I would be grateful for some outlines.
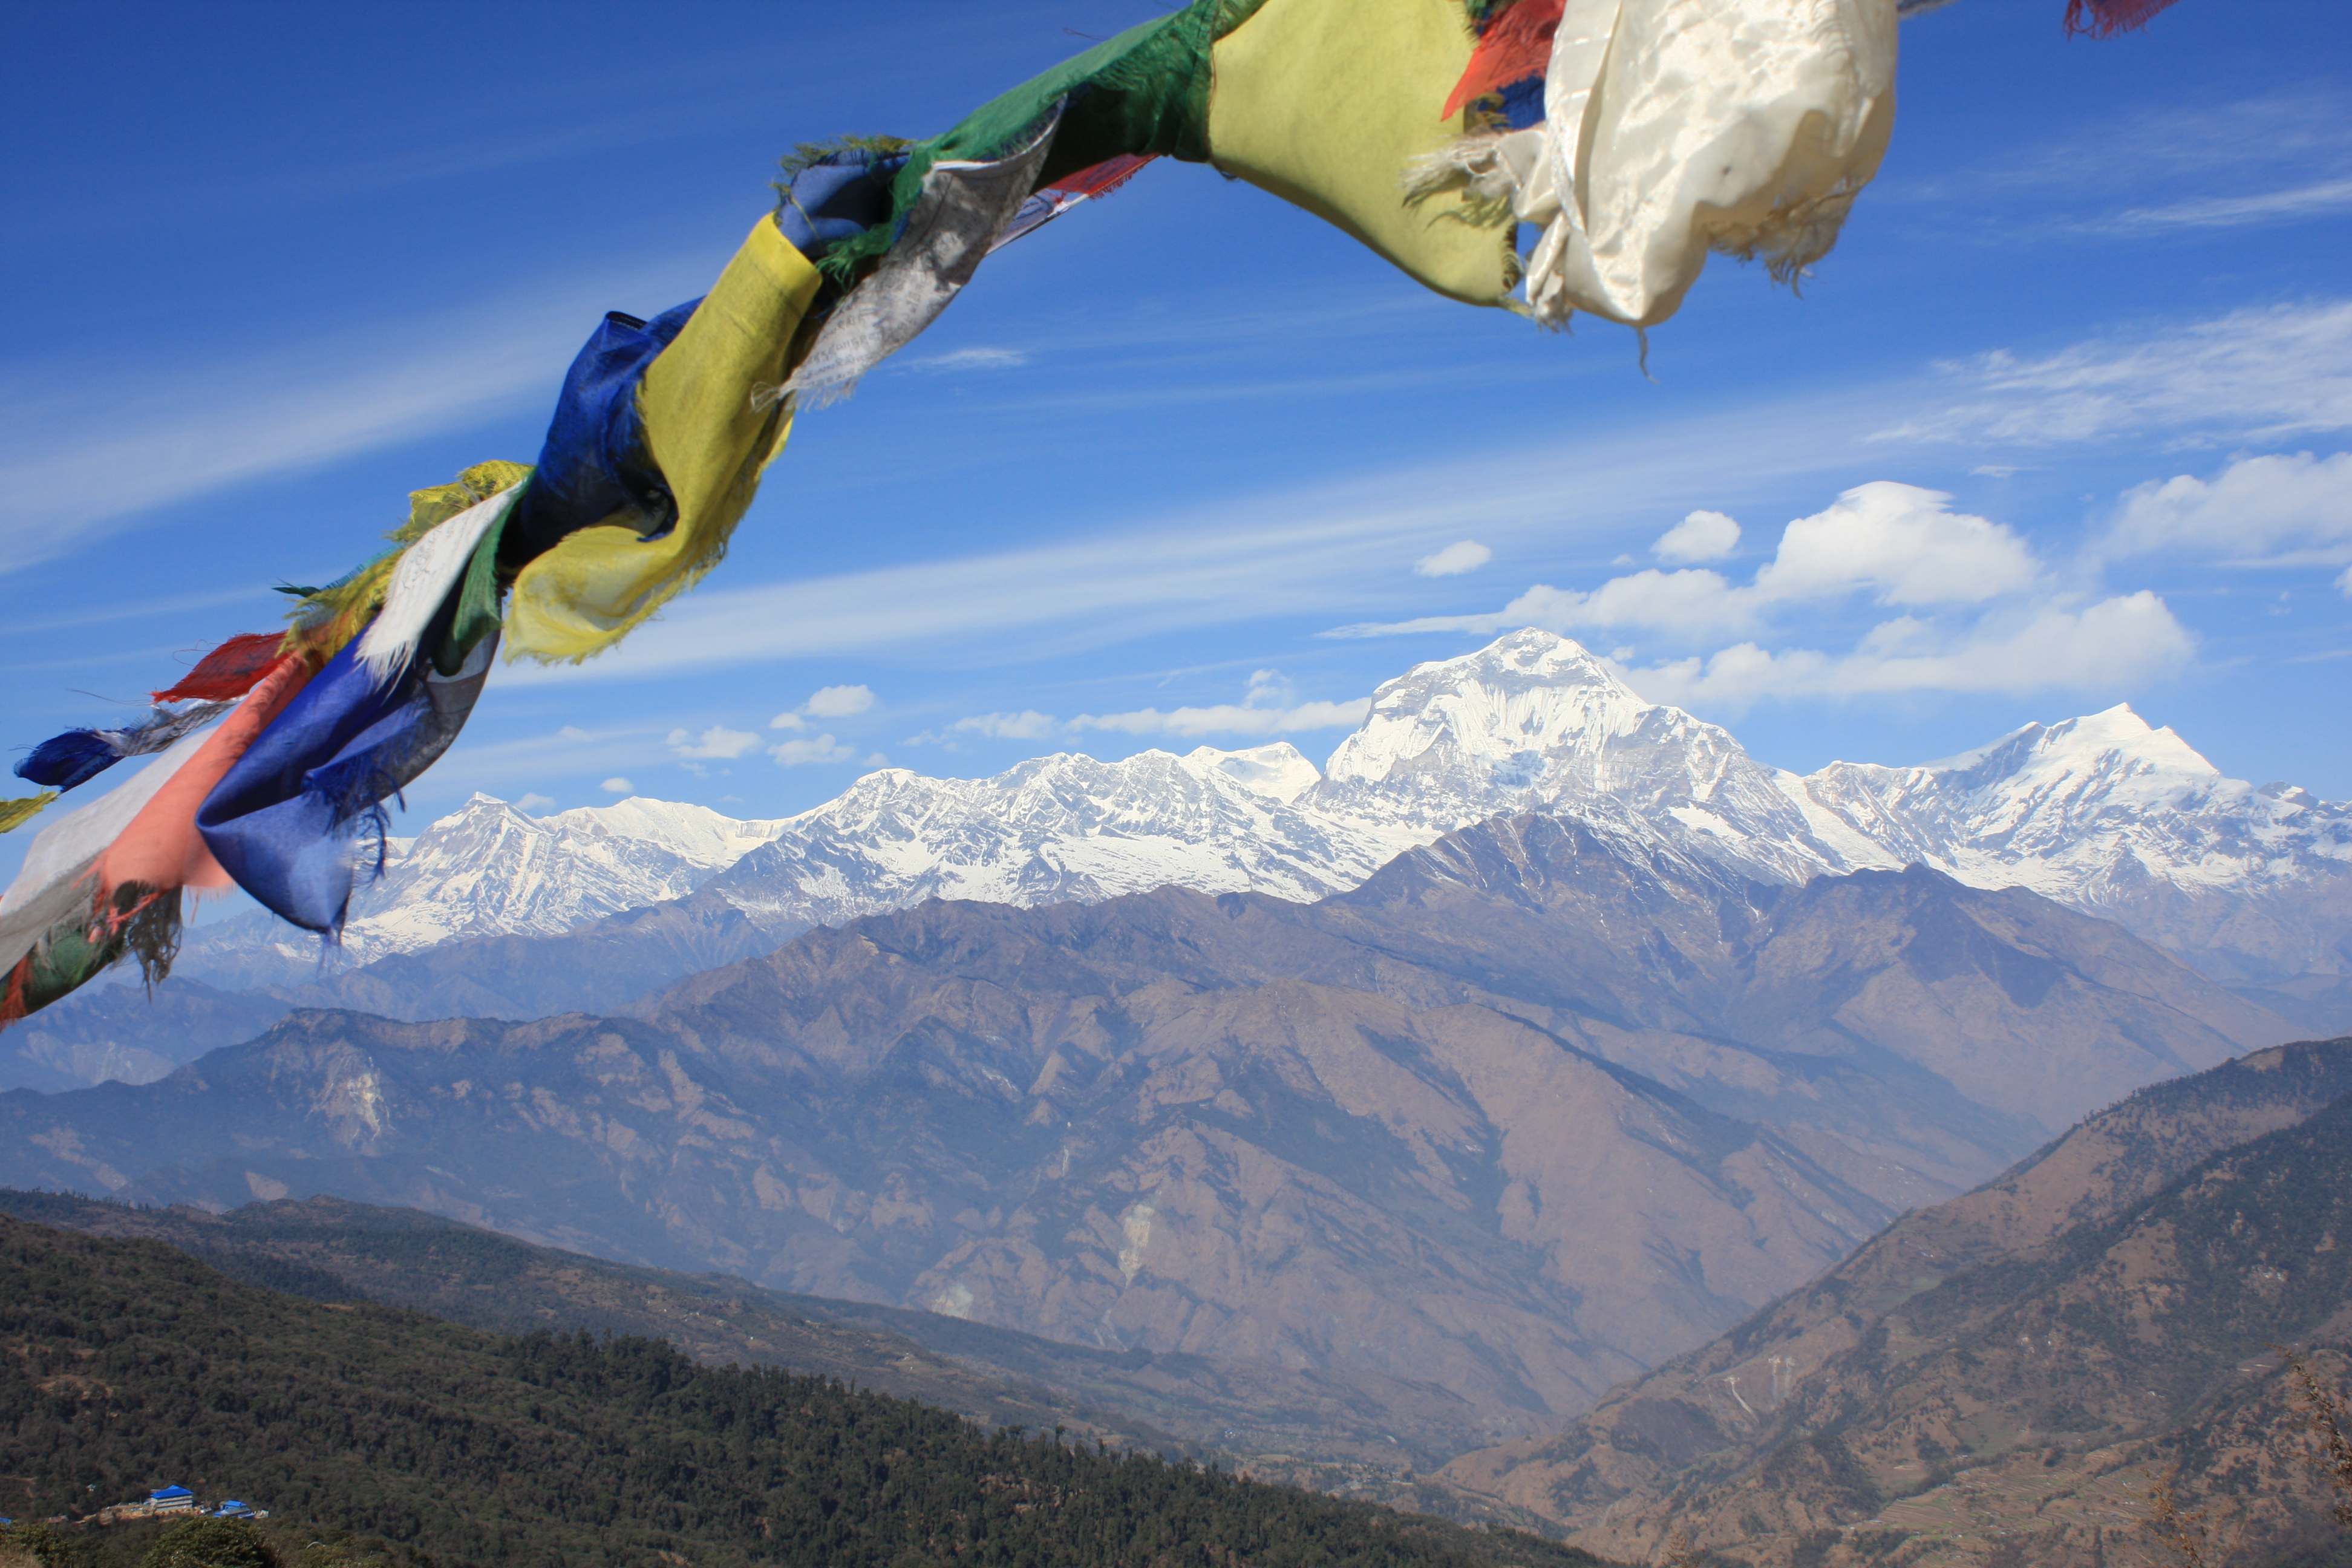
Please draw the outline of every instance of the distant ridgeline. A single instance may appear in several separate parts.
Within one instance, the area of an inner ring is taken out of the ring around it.
[[[1452,1565],[1593,1564],[1600,1559],[1527,1536],[1480,1531],[1160,1460],[975,1426],[950,1413],[772,1369],[707,1368],[655,1340],[543,1333],[503,1337],[373,1303],[301,1300],[233,1281],[163,1243],[79,1236],[0,1215],[0,1513],[78,1518],[168,1476],[210,1497],[228,1488],[284,1517],[382,1538],[396,1556],[440,1564],[639,1564],[654,1562],[895,1568],[919,1563]]]

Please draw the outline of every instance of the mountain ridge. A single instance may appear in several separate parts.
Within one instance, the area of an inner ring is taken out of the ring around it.
[[[1948,1539],[1953,1560],[2077,1565],[2103,1562],[2102,1522],[2146,1518],[2149,1476],[2179,1463],[2184,1510],[2204,1506],[2283,1542],[2324,1508],[2325,1482],[2292,1453],[2293,1396],[2269,1346],[2281,1338],[2328,1348],[2326,1372],[2339,1377],[2351,1320],[2327,1237],[2345,1204],[2341,1173],[2352,1127],[2352,1038],[2279,1047],[2141,1091],[2081,1123],[1976,1193],[1904,1216],[1833,1269],[1708,1344],[1630,1382],[1559,1434],[1456,1458],[1439,1479],[1547,1519],[1579,1544],[1640,1558],[1678,1530],[1700,1550],[1728,1549],[1759,1564],[1868,1562],[1916,1536],[1965,1527],[1979,1545]]]
[[[349,1012],[306,1012],[147,1086],[0,1094],[0,1181],[223,1207],[301,1192],[421,1207],[541,1242],[640,1263],[743,1274],[770,1288],[919,1308],[1105,1350],[1207,1354],[1342,1379],[1438,1456],[1552,1427],[1624,1376],[1703,1340],[1844,1256],[1899,1209],[1946,1199],[2005,1166],[2104,1098],[2273,1042],[2289,1028],[2120,930],[2017,889],[1984,892],[1923,868],[1769,884],[1656,846],[1634,824],[1526,815],[1475,825],[1318,904],[1175,889],[1034,908],[940,900],[829,928],[655,992],[621,1016],[399,1024]]]
[[[1910,768],[1837,762],[1802,776],[1759,763],[1725,729],[1639,698],[1607,664],[1570,640],[1528,629],[1454,658],[1424,662],[1379,689],[1366,720],[1319,771],[1286,742],[1237,751],[1142,752],[1115,763],[1059,752],[980,780],[931,779],[899,768],[867,774],[834,800],[793,817],[748,822],[642,798],[534,819],[480,795],[407,843],[387,878],[362,895],[343,957],[325,967],[314,948],[257,913],[192,931],[178,972],[218,990],[270,995],[285,1006],[355,1006],[400,1017],[617,1010],[677,977],[765,951],[803,931],[947,896],[1037,905],[1184,886],[1213,893],[1252,890],[1305,902],[1360,887],[1394,858],[1482,820],[1532,812],[1580,819],[1659,853],[1768,884],[1925,864],[1978,888],[2020,886],[2123,926],[2320,1034],[2352,1022],[2352,811],[2295,789],[2231,781],[2168,730],[2153,729],[2126,706],[2052,725],[2028,724],[1973,752]],[[142,1032],[132,1012],[71,998],[0,1045],[0,1082],[55,1088],[105,1073],[151,1075],[189,1057],[186,1042],[226,1043],[171,1015]]]

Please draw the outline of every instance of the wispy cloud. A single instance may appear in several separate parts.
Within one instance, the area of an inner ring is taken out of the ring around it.
[[[1849,489],[1824,510],[1788,524],[1774,557],[1741,585],[1710,569],[1643,570],[1609,580],[1590,592],[1538,584],[1495,612],[1347,626],[1321,635],[1354,638],[1444,631],[1496,632],[1532,624],[1567,634],[1592,628],[1646,627],[1685,635],[1720,633],[1755,626],[1775,611],[1864,593],[1882,605],[1910,606],[1981,604],[2032,585],[2040,568],[2022,539],[2005,525],[1950,509],[1947,494],[1885,480]],[[1660,542],[1662,545],[1700,519],[1715,547],[1738,540],[1738,524],[1720,513],[1698,512]]]
[[[2179,550],[2231,564],[2279,566],[2336,565],[2352,560],[2352,454],[2339,453],[2325,458],[2303,454],[2254,456],[2232,461],[2210,480],[2188,474],[2136,487],[2123,497],[2113,523],[2097,548],[2114,557]]]
[[[1031,709],[1015,711],[999,711],[962,717],[938,730],[909,737],[908,744],[950,743],[955,737],[963,736],[989,739],[1040,740],[1055,733],[1059,722],[1052,716]]]
[[[2199,198],[2178,200],[2178,193],[2204,187],[2200,195],[2218,195],[2217,186],[2259,204],[2265,189],[2285,195],[2336,181],[2352,170],[2352,101],[2337,88],[2294,87],[2225,103],[2193,106],[2172,101],[2035,137],[2030,153],[1954,167],[1931,178],[1882,182],[1873,199],[1895,203],[1965,205],[1990,213],[2018,208],[2021,217],[1999,226],[2005,237],[2035,222],[2033,198],[2045,198],[2069,216],[2040,226],[2053,231],[2113,232],[2132,214],[2200,205]],[[2276,210],[2234,217],[2294,216],[2292,198]],[[2176,205],[2134,201],[2135,196],[2175,195]]]
[[[496,742],[461,742],[436,767],[439,777],[465,779],[470,786],[496,791],[567,776],[592,775],[616,767],[660,761],[661,730],[647,727],[591,731],[567,724],[554,732]]]
[[[280,595],[257,586],[241,586],[236,588],[121,603],[110,602],[91,608],[65,615],[9,620],[9,630],[23,635],[124,622],[147,622],[162,616],[187,612],[243,606],[258,613],[261,617],[274,622],[287,603]],[[208,646],[190,648],[191,658],[209,650]]]
[[[1247,678],[1240,702],[1179,706],[1165,711],[1156,707],[1102,714],[1084,713],[1065,721],[1034,710],[969,716],[909,739],[909,744],[936,743],[955,751],[959,738],[1043,740],[1058,733],[1079,734],[1093,731],[1196,738],[1214,735],[1256,737],[1360,725],[1370,710],[1370,699],[1299,701],[1290,682],[1275,669],[1257,669]]]
[[[10,456],[0,464],[0,574],[68,553],[143,512],[247,480],[308,468],[543,401],[611,299],[667,298],[691,288],[709,265],[699,258],[582,277],[539,279],[528,289],[442,314],[382,321],[206,365],[198,373],[160,379],[150,366],[103,369],[18,364],[0,389],[0,421],[11,428]]]
[[[2271,440],[2352,427],[2352,300],[2338,300],[2235,311],[2216,320],[2134,334],[2117,333],[2030,359],[2001,351],[1942,367],[1958,399],[1885,426],[1869,439],[1879,444],[2001,443],[2021,447],[2044,447],[2151,432],[2178,432],[2186,437]]]
[[[1311,701],[1286,708],[1251,707],[1244,703],[1179,707],[1164,712],[1155,708],[1100,715],[1081,715],[1070,721],[1073,731],[1102,731],[1140,735],[1161,734],[1190,738],[1215,735],[1268,736],[1295,731],[1358,727],[1370,712],[1370,698],[1341,701]]]
[[[769,749],[769,754],[782,767],[792,767],[808,764],[834,763],[850,761],[857,754],[857,747],[838,742],[832,734],[791,739]]]
[[[1433,577],[1441,577],[1463,574],[1485,566],[1492,561],[1494,553],[1490,547],[1474,540],[1462,540],[1415,561],[1413,570],[1416,574]]]
[[[1867,399],[1862,395],[1832,416],[1819,404],[1777,403],[1743,420],[1692,419],[1580,443],[1549,442],[1529,449],[1268,492],[1196,510],[1124,518],[1118,532],[1024,550],[697,594],[612,655],[578,667],[510,668],[509,677],[530,684],[668,675],[684,669],[889,647],[993,646],[977,656],[1001,658],[1006,634],[1024,631],[1023,658],[1267,616],[1348,614],[1394,595],[1398,578],[1391,563],[1416,558],[1456,535],[1464,493],[1473,490],[1512,536],[1549,542],[1566,519],[1653,503],[1696,466],[1741,470],[1758,483],[1850,460],[1847,442],[1823,432],[1853,429]]]
[[[1370,699],[1298,701],[1290,681],[1277,670],[1263,668],[1254,671],[1245,681],[1242,702],[1180,707],[1165,711],[1153,708],[1102,715],[1084,714],[1069,721],[1072,731],[1097,731],[1195,738],[1211,735],[1268,736],[1296,731],[1357,727],[1370,712]]]
[[[2053,689],[2110,690],[2176,670],[2194,656],[2194,641],[2158,595],[2144,591],[2081,605],[2045,604],[1973,624],[1954,634],[1906,616],[1880,626],[1856,649],[1840,656],[1805,648],[1768,650],[1751,640],[1700,657],[1620,671],[1629,683],[1650,700],[1736,711],[1761,700],[1934,691],[2020,694]]]
[[[947,373],[1013,368],[1027,364],[1031,356],[1024,351],[1003,347],[973,346],[929,356],[910,357],[900,362],[903,368],[936,373]]]
[[[673,729],[666,739],[672,754],[683,761],[730,760],[740,757],[760,745],[761,738],[756,732],[732,730],[714,725],[696,735],[682,728]]]
[[[2126,209],[2097,223],[2099,226],[2121,234],[2193,228],[2228,228],[2293,220],[2352,210],[2352,179],[2336,179],[2250,195],[2191,199],[2161,205]]]
[[[1210,508],[1124,517],[1118,532],[1035,548],[703,593],[683,601],[614,654],[580,667],[510,669],[511,679],[530,683],[646,678],[704,668],[922,645],[1001,659],[1017,633],[1021,658],[1036,658],[1271,616],[1346,617],[1396,605],[1395,561],[1417,559],[1457,539],[1463,494],[1479,495],[1491,542],[1555,551],[1562,526],[1689,505],[1691,473],[1733,474],[1759,489],[1804,477],[1889,467],[1905,447],[2047,447],[2153,431],[2173,438],[2352,426],[2352,301],[2334,300],[2116,332],[2033,359],[2002,353],[1901,380],[1519,447],[1221,501]]]

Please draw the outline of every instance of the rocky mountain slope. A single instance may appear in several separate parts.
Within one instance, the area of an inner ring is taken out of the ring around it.
[[[1458,1458],[1443,1478],[1470,1492],[1552,1521],[1587,1547],[1640,1559],[1680,1531],[1692,1543],[1765,1564],[1868,1563],[1932,1537],[1939,1561],[2084,1565],[2147,1549],[2148,1479],[2180,1466],[2182,1509],[2210,1508],[2212,1542],[2243,1529],[2251,1547],[2282,1550],[2319,1518],[2327,1488],[2305,1453],[2275,1343],[2329,1346],[2322,1369],[2340,1377],[2352,1329],[2352,1287],[2337,1238],[2352,1217],[2352,1039],[2278,1047],[2133,1095],[1976,1193],[1904,1217],[1837,1268],[1711,1343],[1621,1388],[1560,1435]]]
[[[1924,868],[1778,885],[1655,848],[1639,826],[1528,816],[1487,823],[1393,861],[1359,889],[1316,904],[1176,889],[1039,909],[943,901],[808,932],[774,952],[684,981],[621,1018],[405,1025],[345,1013],[308,1013],[146,1087],[0,1096],[0,1181],[219,1205],[313,1191],[425,1208],[544,1242],[659,1266],[728,1269],[774,1288],[918,1307],[1106,1350],[1210,1354],[1340,1380],[1430,1454],[1549,1430],[1620,1379],[1701,1341],[1843,1257],[1899,1208],[1945,1197],[1994,1172],[2102,1100],[2284,1037],[2288,1026],[2119,931],[2021,891],[1980,892]]]

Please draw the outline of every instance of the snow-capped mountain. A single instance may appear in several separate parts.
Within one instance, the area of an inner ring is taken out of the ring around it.
[[[1324,780],[1299,798],[1302,807],[1428,840],[1499,813],[1584,816],[1607,806],[1630,813],[1654,833],[1759,880],[1799,883],[1815,875],[1904,864],[1832,823],[1815,824],[1787,774],[1757,763],[1727,731],[1673,707],[1647,702],[1580,645],[1549,633],[1529,629],[1507,635],[1473,655],[1421,665],[1377,690],[1368,720],[1330,757]]]
[[[1413,826],[1339,819],[1293,805],[1320,779],[1315,766],[1286,742],[1233,752],[1202,747],[1183,757],[1154,750],[1112,763],[1069,752],[1032,760],[987,780],[934,779],[897,768],[867,774],[835,801],[779,824],[774,835],[711,882],[709,889],[772,931],[788,932],[909,906],[933,897],[1034,905],[1070,900],[1093,901],[1173,884],[1212,893],[1257,891],[1305,902],[1355,887],[1397,853],[1436,836]]]
[[[2123,925],[2186,956],[2221,978],[2258,980],[2352,970],[2352,809],[2282,783],[2256,786],[2228,777],[2168,728],[2154,728],[2126,705],[2052,725],[2028,724],[1986,747],[1938,763],[1906,768],[1834,763],[1802,781],[1809,800],[1895,858],[1926,862],[1977,887],[2019,886]]]
[[[611,806],[572,810],[536,819],[478,793],[460,811],[436,822],[414,840],[359,900],[344,938],[358,958],[411,951],[460,936],[493,934],[552,935],[604,915],[683,896],[772,835],[780,823],[735,821],[705,807],[634,797]]]
[[[1319,771],[1286,742],[1240,751],[1147,752],[1114,763],[1067,753],[1031,760],[991,779],[935,779],[898,768],[867,774],[827,805],[779,821],[737,822],[703,808],[641,799],[533,819],[481,795],[400,848],[386,878],[364,893],[346,939],[351,962],[484,934],[555,934],[617,911],[693,894],[737,909],[772,939],[941,896],[1028,905],[1104,899],[1168,884],[1309,900],[1356,887],[1394,855],[1500,813],[1577,817],[1767,884],[1924,863],[1979,888],[2021,886],[2158,941],[2225,981],[2270,983],[2297,974],[2352,973],[2352,811],[2289,787],[2231,781],[2170,731],[2152,728],[2126,707],[2050,726],[2032,724],[1966,755],[1910,768],[1840,762],[1805,776],[1761,764],[1725,729],[1642,697],[1574,641],[1528,628],[1466,656],[1421,664],[1377,690],[1369,717]],[[315,972],[315,945],[284,929],[265,941],[257,917],[196,932],[190,972],[228,984]]]
[[[535,819],[503,802],[478,792],[457,811],[431,824],[413,839],[388,840],[384,875],[359,888],[333,968],[344,968],[470,936],[557,934],[611,913],[683,897],[777,832],[781,822],[734,820],[699,805],[633,797],[612,805],[572,810]],[[298,983],[320,972],[319,940],[255,911],[190,931],[177,972],[217,984]]]
[[[1575,642],[1533,629],[1510,634],[1472,655],[1422,665],[1379,689],[1367,721],[1332,754],[1323,781],[1297,798],[1307,810],[1430,837],[1500,812],[1596,817],[1624,810],[1656,840],[1761,881],[1801,882],[1815,876],[1924,863],[1973,887],[2024,887],[2081,911],[2114,920],[2229,981],[2269,982],[2304,973],[2352,972],[2352,810],[2290,786],[2232,781],[2169,729],[2154,728],[2126,706],[2053,725],[2030,724],[1976,752],[1913,768],[1837,763],[1805,776],[1758,763],[1728,732],[1669,706],[1647,702]]]

